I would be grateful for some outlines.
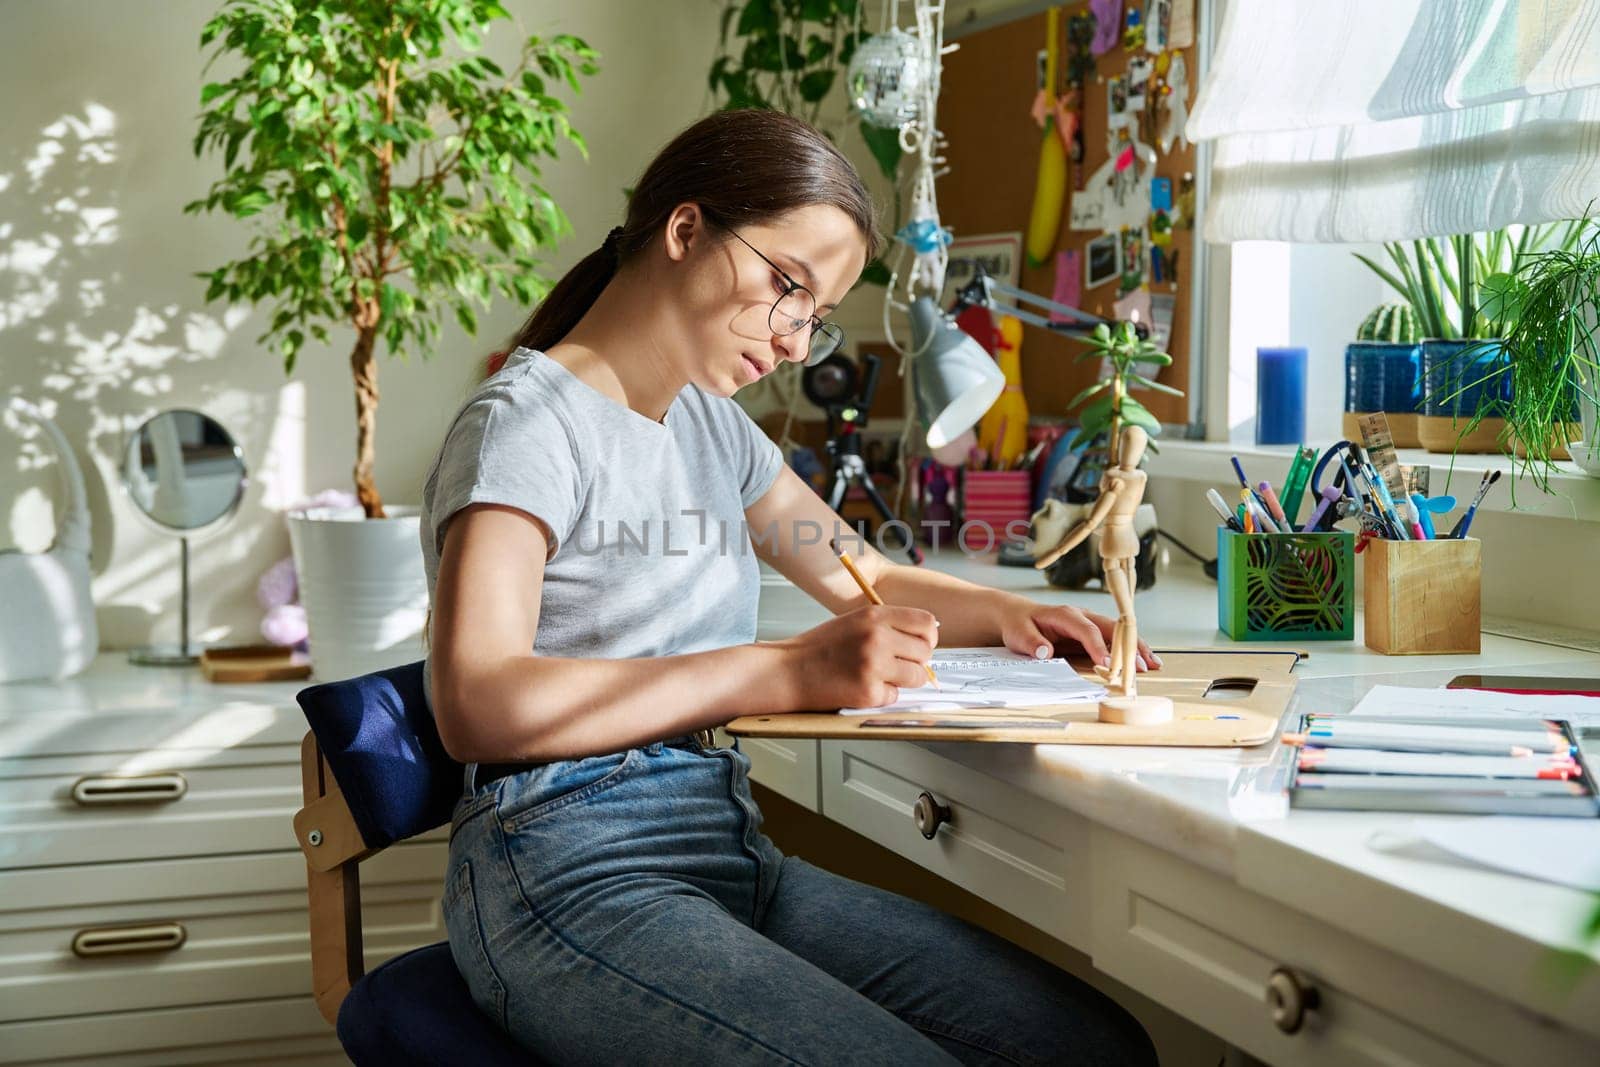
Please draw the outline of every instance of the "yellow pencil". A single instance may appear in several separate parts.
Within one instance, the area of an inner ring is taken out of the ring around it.
[[[836,539],[830,539],[830,546],[848,572],[854,579],[870,603],[881,606],[885,603],[858,569],[847,552],[843,550]],[[938,680],[930,664],[923,664],[932,685],[936,688],[941,688]]]

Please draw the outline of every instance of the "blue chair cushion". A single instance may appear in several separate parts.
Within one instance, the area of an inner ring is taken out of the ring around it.
[[[424,691],[422,660],[350,679],[312,685],[296,695],[367,847],[380,849],[448,822],[461,791],[464,766],[450,758],[440,741]]]
[[[432,1067],[439,1064],[471,1064],[475,1067],[526,1067],[544,1062],[520,1047],[477,1007],[455,966],[448,945],[441,942],[410,951],[388,961],[358,981],[341,1004],[337,1022],[337,1036],[356,1067]]]

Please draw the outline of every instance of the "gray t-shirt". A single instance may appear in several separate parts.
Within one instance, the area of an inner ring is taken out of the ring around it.
[[[420,536],[431,602],[447,523],[461,507],[480,502],[512,506],[544,521],[552,534],[533,653],[561,657],[624,658],[682,654],[754,641],[760,573],[743,512],[769,490],[783,465],[781,452],[736,403],[688,385],[676,396],[660,424],[603,395],[541,352],[521,348],[461,406],[424,481]],[[424,669],[431,694],[431,654]]]

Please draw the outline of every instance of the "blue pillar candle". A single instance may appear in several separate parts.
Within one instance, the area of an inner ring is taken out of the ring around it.
[[[1301,444],[1305,438],[1307,351],[1304,347],[1258,347],[1256,444]]]

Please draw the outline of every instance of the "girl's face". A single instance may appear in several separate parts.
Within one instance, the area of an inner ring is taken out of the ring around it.
[[[669,220],[666,233],[667,256],[684,269],[672,271],[676,299],[667,301],[666,313],[672,321],[675,344],[671,348],[688,380],[713,395],[727,396],[767,375],[784,361],[805,361],[813,322],[786,336],[775,332],[773,322],[783,323],[784,315],[772,315],[774,305],[790,286],[784,274],[813,293],[816,319],[826,321],[865,267],[865,241],[850,217],[832,205],[811,205],[796,209],[766,224],[736,227],[737,237],[708,221],[695,205],[682,205]],[[788,309],[803,293],[784,301]]]

